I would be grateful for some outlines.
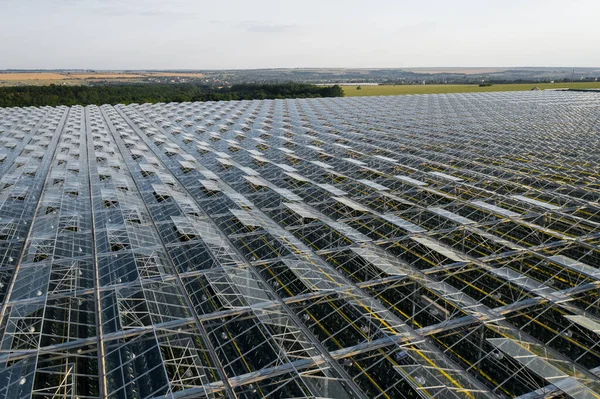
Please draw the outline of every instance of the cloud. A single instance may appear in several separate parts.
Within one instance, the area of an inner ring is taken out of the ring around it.
[[[210,24],[223,26],[232,29],[241,30],[252,33],[287,33],[307,30],[308,29],[314,29],[318,26],[308,26],[296,24],[281,24],[270,21],[250,20],[243,21],[223,20],[209,20]]]
[[[249,23],[244,26],[247,32],[260,33],[287,33],[302,30],[303,28],[302,26],[295,24],[282,24],[270,23]]]
[[[42,7],[55,11],[59,9],[86,16],[97,15],[114,17],[125,16],[158,17],[190,16],[194,14],[194,10],[190,10],[185,1],[181,0],[172,0],[167,4],[161,1],[153,0],[30,0],[29,6]]]
[[[195,15],[189,11],[185,12],[181,10],[173,9],[168,9],[145,7],[126,7],[114,5],[103,5],[96,8],[94,11],[100,14],[110,16],[130,16],[153,17],[189,17]]]

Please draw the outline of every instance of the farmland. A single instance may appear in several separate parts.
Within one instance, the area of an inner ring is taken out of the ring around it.
[[[18,72],[0,73],[0,86],[8,86],[39,85],[43,86],[52,84],[69,85],[83,85],[91,83],[108,82],[112,82],[135,83],[154,78],[170,78],[193,79],[202,79],[205,75],[201,73],[191,72],[115,72],[60,72]]]
[[[394,95],[417,94],[436,94],[451,93],[474,92],[490,92],[513,91],[528,91],[535,87],[542,89],[555,89],[562,88],[585,89],[600,89],[600,82],[576,82],[574,83],[541,83],[535,84],[531,83],[523,84],[501,84],[481,87],[477,85],[457,85],[451,84],[429,85],[390,85],[368,86],[361,86],[361,90],[357,90],[357,86],[343,86],[344,95],[349,97],[360,96],[377,96]]]

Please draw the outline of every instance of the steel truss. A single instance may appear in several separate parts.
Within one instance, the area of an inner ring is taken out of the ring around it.
[[[184,103],[78,107],[9,108],[0,110],[0,398],[290,398],[528,398],[547,397],[600,398],[600,139],[600,96],[591,92],[530,92],[329,99]]]

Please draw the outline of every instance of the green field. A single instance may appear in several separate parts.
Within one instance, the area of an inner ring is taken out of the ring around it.
[[[415,94],[461,93],[464,92],[485,92],[508,91],[526,91],[536,87],[543,89],[571,88],[586,89],[600,89],[600,82],[592,82],[578,83],[559,83],[521,84],[499,84],[491,86],[481,87],[477,85],[457,85],[453,84],[427,85],[399,85],[361,86],[361,90],[356,90],[357,86],[343,86],[344,95],[349,97],[356,96],[377,96],[392,95]]]

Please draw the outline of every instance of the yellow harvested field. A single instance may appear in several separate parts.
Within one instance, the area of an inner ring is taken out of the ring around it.
[[[31,85],[48,85],[53,84],[80,85],[84,85],[90,82],[105,80],[110,80],[122,82],[134,82],[148,77],[163,78],[177,77],[184,78],[203,78],[205,74],[194,72],[185,73],[167,72],[96,72],[60,72],[25,72],[21,73],[17,72],[5,73],[0,73],[0,86]]]
[[[62,80],[69,79],[69,76],[57,73],[47,73],[41,72],[43,73],[0,73],[0,81],[17,81],[40,80]]]
[[[72,73],[65,76],[68,78],[83,79],[114,79],[137,78],[141,78],[145,76],[144,74],[119,73],[101,73],[95,74],[93,73],[83,74]]]

